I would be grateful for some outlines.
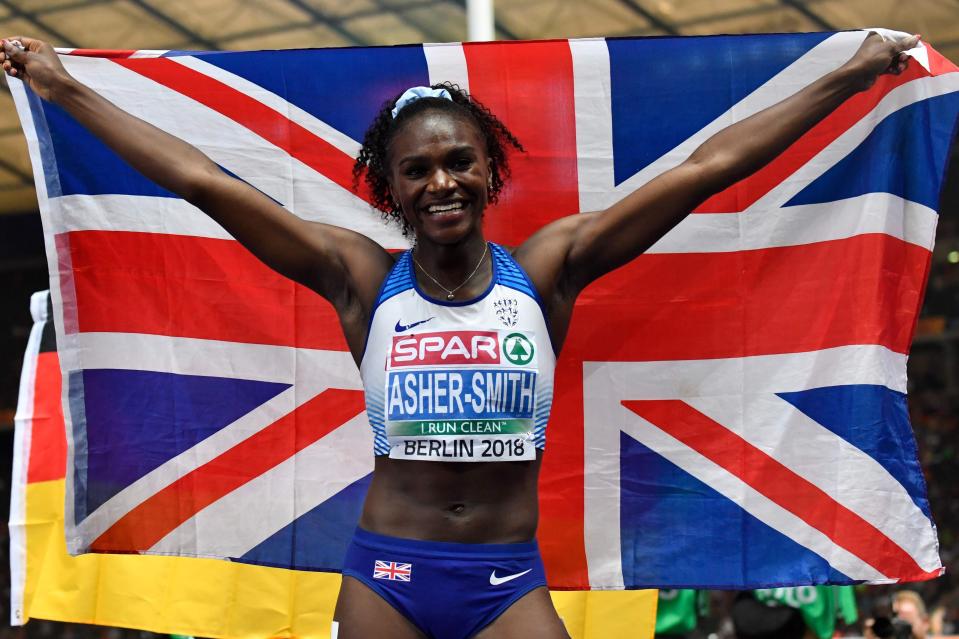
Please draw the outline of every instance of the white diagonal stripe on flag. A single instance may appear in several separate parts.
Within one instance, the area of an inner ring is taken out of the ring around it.
[[[202,56],[173,56],[168,59],[216,80],[228,86],[266,106],[280,115],[301,126],[346,154],[354,158],[358,155],[361,145],[349,136],[319,119],[305,110],[277,95],[264,87],[203,60]]]
[[[930,98],[954,92],[959,89],[959,73],[951,73],[938,76],[918,78],[895,88],[885,95],[874,108],[791,175],[789,179],[783,181],[748,207],[748,210],[760,210],[780,207],[787,202],[809,184],[832,168],[837,162],[848,155],[863,142],[882,120],[903,108]]]
[[[615,191],[607,206],[632,192],[655,177],[685,161],[691,153],[710,137],[737,121],[744,119],[782,100],[784,96],[790,95],[837,67],[837,60],[845,60],[852,56],[866,35],[858,32],[844,32],[834,34],[814,47],[703,128],[655,161],[615,187]]]
[[[285,390],[197,444],[170,459],[125,487],[106,501],[84,519],[77,523],[75,532],[67,531],[68,547],[72,553],[86,552],[90,542],[96,539],[120,519],[153,495],[245,440],[251,435],[268,427],[277,420],[293,411],[305,399],[302,388],[295,386]]]
[[[855,579],[864,579],[873,582],[889,581],[889,578],[861,559],[836,543],[825,534],[754,489],[748,484],[697,452],[685,446],[654,425],[636,415],[634,419],[628,419],[629,410],[622,408],[622,430],[635,439],[719,492],[761,521],[824,558],[831,566]]]
[[[905,393],[905,357],[880,346],[844,346],[815,352],[722,359],[657,362],[583,362],[585,461],[584,475],[585,541],[591,587],[602,589],[623,587],[620,527],[607,522],[620,522],[620,468],[619,464],[620,432],[624,431],[662,455],[664,446],[683,447],[675,439],[621,405],[623,399],[679,399],[691,403],[697,398],[743,395],[745,388],[756,394],[801,391],[811,388],[847,384],[881,385]],[[882,582],[886,577],[827,537],[695,451],[689,450],[687,459],[709,470],[708,483],[722,482],[722,486],[714,486],[764,522],[786,527],[791,537],[830,561],[836,568],[856,578]]]
[[[92,58],[68,58],[70,69],[81,80],[122,108],[160,128],[196,146],[213,160],[304,219],[343,226],[365,234],[387,247],[407,247],[408,243],[395,227],[387,226],[369,204],[350,191],[340,186],[324,175],[248,129],[211,108],[111,61]],[[163,97],[145,102],[141,97],[146,94]],[[62,232],[53,217],[55,232]],[[178,115],[189,111],[191,117],[183,118]]]
[[[240,557],[295,520],[373,470],[373,458],[367,453],[372,447],[372,438],[366,413],[362,412],[330,433],[271,469],[225,495],[182,523],[149,549],[150,553],[225,557]],[[295,495],[293,500],[275,500],[276,493]],[[335,466],[339,471],[335,476],[330,476],[328,469]],[[210,554],[208,548],[216,548],[216,554]]]
[[[812,419],[783,399],[772,394],[749,393],[743,396],[718,396],[689,399],[687,403],[770,456],[823,491],[838,503],[852,511],[877,528],[915,559],[923,570],[930,571],[939,565],[938,540],[926,517],[903,486],[876,460]],[[888,517],[890,512],[902,513],[897,518]]]
[[[620,521],[620,461],[620,433],[624,432],[730,499],[758,519],[821,556],[837,569],[854,578],[882,581],[887,579],[885,575],[834,542],[821,532],[752,488],[748,484],[623,406],[620,400],[644,395],[626,389],[632,379],[623,377],[620,364],[603,363],[584,366],[585,468],[586,551],[591,589],[618,589],[623,587],[620,526],[607,523]],[[614,379],[627,387],[617,388]]]
[[[104,59],[77,57],[67,57],[64,62],[70,72],[79,80],[124,110],[199,148],[215,162],[228,168],[274,199],[282,202],[291,201],[291,191],[285,180],[287,176],[289,157],[287,153],[229,118],[187,96],[166,87],[126,67]],[[282,162],[283,172],[279,174],[264,169],[274,162]],[[152,100],[144,100],[143,95],[152,95]],[[190,118],[182,117],[182,113],[190,113]]]
[[[86,549],[75,536],[88,540],[96,539],[114,523],[152,495],[270,425],[328,388],[361,389],[361,382],[350,355],[344,352],[250,345],[133,334],[81,334],[77,337],[85,344],[97,341],[96,358],[87,364],[87,368],[125,368],[144,365],[133,363],[146,341],[151,343],[150,353],[160,358],[148,362],[158,365],[153,370],[182,374],[222,376],[224,370],[250,374],[244,379],[257,379],[262,375],[255,372],[258,362],[263,372],[263,354],[280,353],[287,364],[270,370],[287,372],[297,383],[190,448],[177,455],[124,488],[77,524],[75,531],[67,531],[72,553]],[[156,347],[162,339],[166,345]],[[275,378],[266,381],[283,381]]]

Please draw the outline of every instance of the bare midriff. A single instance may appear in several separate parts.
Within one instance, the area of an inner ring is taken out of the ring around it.
[[[404,538],[465,543],[512,543],[530,541],[535,535],[538,517],[537,484],[542,452],[535,461],[474,463],[393,460],[385,456],[376,457],[374,474],[360,521],[360,527],[375,533]]]

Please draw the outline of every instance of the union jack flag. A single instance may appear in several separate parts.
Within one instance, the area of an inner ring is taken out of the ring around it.
[[[763,170],[712,198],[643,256],[583,292],[556,373],[554,406],[541,478],[540,543],[553,588],[730,587],[916,580],[941,574],[938,545],[905,406],[905,362],[930,262],[938,195],[959,106],[959,71],[924,44],[904,75],[881,77],[871,89],[850,99]],[[194,555],[313,570],[338,570],[372,471],[371,442],[359,380],[331,307],[311,292],[272,273],[196,209],[143,178],[61,111],[13,81],[14,94],[31,149],[46,237],[70,436],[66,517],[71,552],[104,551]],[[358,140],[382,102],[410,86],[450,80],[473,93],[504,120],[529,151],[514,158],[513,179],[501,203],[486,214],[487,237],[512,246],[557,217],[603,208],[682,161],[710,135],[798,90],[851,57],[864,32],[424,45],[379,48],[212,53],[165,51],[65,51],[64,62],[73,74],[123,108],[191,142],[231,173],[305,218],[356,228],[392,250],[408,246],[349,186]]]
[[[375,560],[373,575],[374,579],[382,579],[409,582],[411,581],[412,563],[399,563],[391,561],[387,561]]]

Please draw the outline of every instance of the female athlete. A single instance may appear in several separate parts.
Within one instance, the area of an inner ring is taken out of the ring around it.
[[[50,45],[24,36],[4,40],[0,62],[8,75],[22,79],[40,96],[59,105],[143,174],[203,210],[268,266],[317,292],[334,306],[366,389],[368,414],[374,431],[375,470],[356,534],[347,554],[333,630],[341,638],[550,639],[568,636],[550,601],[536,544],[537,484],[551,395],[554,358],[561,350],[577,295],[592,281],[640,255],[706,199],[762,167],[854,93],[867,89],[881,72],[901,73],[919,36],[893,41],[872,33],[848,62],[790,97],[714,135],[683,162],[604,211],[569,216],[545,226],[513,250],[493,244],[484,238],[483,215],[508,176],[507,149],[522,147],[499,120],[454,86],[417,87],[387,104],[368,131],[356,166],[371,188],[375,205],[398,219],[414,239],[414,250],[393,256],[369,238],[350,230],[300,219],[242,181],[230,177],[196,148],[126,113],[69,76]]]

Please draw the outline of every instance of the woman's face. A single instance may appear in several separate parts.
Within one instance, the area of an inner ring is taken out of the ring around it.
[[[489,160],[482,135],[473,123],[461,117],[433,110],[427,110],[416,116],[395,135],[389,148],[390,182],[391,193],[420,242],[429,241],[440,244],[458,243],[481,230],[481,219],[488,200]]]

